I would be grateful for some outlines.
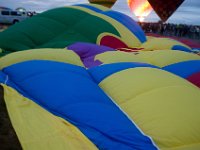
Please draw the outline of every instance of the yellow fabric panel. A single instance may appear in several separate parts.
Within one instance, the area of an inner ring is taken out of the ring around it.
[[[148,63],[148,62],[139,57],[133,53],[122,52],[118,51],[110,51],[106,52],[99,54],[95,56],[95,60],[98,60],[104,63],[105,64],[120,62],[141,62],[146,63],[144,62]]]
[[[155,143],[161,148],[170,148],[174,147],[174,148],[182,146],[192,145],[196,146],[197,143],[200,150],[200,127],[199,129],[200,121],[199,117],[200,111],[199,107],[200,105],[199,98],[200,100],[200,93],[199,89],[189,88],[183,85],[181,86],[170,86],[152,90],[145,93],[139,95],[134,98],[130,99],[125,103],[121,105],[121,108],[126,111],[129,115],[145,133],[149,135],[153,138]]]
[[[111,51],[103,53],[96,55],[95,60],[98,60],[104,63],[105,64],[120,62],[141,62],[151,64],[159,67],[163,67],[171,64],[189,60],[200,60],[200,56],[195,54],[181,51],[172,50],[165,51],[161,50],[158,50],[154,51],[149,51],[143,52],[143,51],[135,53],[131,53],[115,51]]]
[[[76,9],[76,8],[80,10],[84,11],[88,13],[103,19],[104,20],[108,22],[113,25],[118,32],[119,32],[120,36],[121,39],[130,47],[136,47],[141,46],[141,43],[139,39],[126,27],[125,26],[114,19],[108,16],[104,15],[100,13],[93,13],[95,12],[89,9],[78,6],[71,6],[72,7],[71,8]],[[98,45],[98,38],[96,42]],[[69,7],[67,8],[70,8],[70,6]]]
[[[146,36],[147,40],[147,41],[151,39],[155,38],[157,37],[150,36]]]
[[[10,65],[25,61],[32,60],[50,60],[55,61],[68,63],[80,66],[84,66],[78,55],[72,51],[64,49],[57,49],[49,48],[45,48],[43,49],[35,49],[23,51],[20,51],[12,53],[0,58],[0,69],[1,69]]]
[[[164,148],[161,150],[199,150],[200,148],[200,143],[196,143],[189,145],[185,145],[171,148]]]
[[[173,50],[167,50],[165,51],[161,50],[158,50],[154,51],[141,52],[136,56],[138,57],[142,60],[144,60],[150,64],[160,67],[163,67],[172,64],[184,61],[193,60],[200,60],[200,56],[199,56],[195,54],[181,51]]]
[[[188,48],[191,49],[191,48],[184,44],[175,40],[167,38],[148,38],[146,42],[141,45],[141,47],[148,51],[151,50],[169,50],[175,45],[180,45]]]
[[[152,68],[133,68],[131,69],[123,70],[108,77],[102,81],[99,85],[129,116],[139,127],[144,133],[150,136],[161,150],[193,150],[200,149],[200,116],[199,118],[200,110],[200,92],[199,88],[198,88],[187,81],[172,74],[158,69]]]
[[[93,6],[103,11],[107,11],[111,9],[102,5],[90,3],[91,4],[86,4],[89,5]]]
[[[60,118],[53,115],[32,101],[24,97],[19,94],[13,89],[3,84],[4,90],[4,96],[9,115],[13,126],[16,132],[22,146],[24,150],[98,150],[78,129],[74,126],[68,122]]]
[[[102,5],[91,3],[90,3],[86,5],[90,5],[99,9],[103,11],[107,11],[111,9]],[[71,6],[64,6],[68,8],[69,7],[71,7]],[[73,7],[74,7],[73,5],[72,8]]]
[[[120,104],[126,102],[126,100],[130,99],[133,97],[135,97],[140,94],[150,90],[159,88],[165,86],[183,85],[186,83],[182,80],[186,80],[179,77],[165,71],[159,69],[143,67],[136,67],[138,68],[133,68],[121,71],[114,74],[108,77],[101,82],[100,85],[108,94],[114,96],[115,101]],[[192,86],[193,88],[193,84],[188,83],[188,86]]]

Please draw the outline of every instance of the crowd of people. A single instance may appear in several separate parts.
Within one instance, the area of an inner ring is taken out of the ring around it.
[[[170,36],[183,37],[198,40],[200,41],[200,26],[189,25],[183,24],[179,24],[165,23],[167,24],[159,23],[155,23],[139,22],[140,26],[141,26],[145,33],[154,33],[166,36]],[[7,26],[0,24],[0,30],[6,29],[7,27]]]
[[[200,26],[194,25],[179,24],[165,23],[167,24],[161,23],[148,23],[142,22],[144,23],[139,23],[144,31],[146,32],[144,33],[153,33],[160,34],[165,36],[169,36],[184,37],[192,39],[200,40]]]

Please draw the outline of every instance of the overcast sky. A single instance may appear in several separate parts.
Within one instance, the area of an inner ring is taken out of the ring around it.
[[[18,7],[23,7],[31,11],[36,11],[40,12],[53,8],[58,7],[71,5],[83,3],[88,3],[88,1],[86,0],[0,0],[0,6],[8,7],[14,9]],[[177,10],[168,20],[168,22],[177,23],[193,24],[200,25],[200,0],[185,0],[183,3]],[[137,20],[133,13],[131,13],[129,9],[127,4],[127,0],[118,0],[115,4],[112,9],[115,10],[119,11],[128,15]],[[155,22],[159,20],[159,17],[155,14],[154,10],[145,20],[146,21]]]

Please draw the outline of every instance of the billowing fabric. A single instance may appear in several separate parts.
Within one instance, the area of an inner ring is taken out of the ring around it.
[[[168,65],[180,62],[191,60],[200,60],[200,58],[198,55],[191,53],[181,51],[161,50],[157,50],[153,51],[149,51],[145,52],[141,51],[136,53],[116,52],[111,51],[103,53],[96,55],[95,60],[98,60],[105,64],[120,62],[139,62],[151,64],[159,67],[163,67]]]
[[[97,84],[98,82],[98,84],[107,77],[117,72],[131,68],[140,67],[149,67],[156,68],[158,67],[148,64],[144,63],[132,62],[126,62],[128,63],[124,62],[125,63],[121,62],[123,63],[117,63],[102,65],[98,67],[94,67],[88,70],[91,75],[93,78],[93,80],[94,78]]]
[[[146,42],[141,45],[141,47],[148,51],[149,50],[170,50],[168,49],[174,50],[178,50],[182,51],[191,52],[191,48],[184,44],[178,41],[172,39],[166,38],[157,38],[153,37],[155,38],[149,38]]]
[[[17,24],[11,27],[0,34],[0,46],[5,54],[9,52],[37,48],[63,48],[73,43],[82,41],[83,42],[98,43],[102,37],[111,34],[118,37],[129,46],[139,46],[146,38],[143,31],[141,29],[136,23],[127,16],[114,11],[109,11],[108,14],[104,11],[93,5],[90,5],[90,8],[85,8],[85,5],[81,5],[79,6],[72,6],[59,8],[47,11]],[[99,11],[97,12],[91,9],[91,8],[94,8]],[[128,23],[123,23],[121,23],[123,18],[123,21]],[[128,21],[129,22],[133,25],[129,25]],[[120,17],[123,17],[122,20]]]
[[[110,51],[108,52],[102,53],[95,56],[95,60],[98,60],[104,64],[107,64],[121,62],[134,62],[149,63],[146,60],[142,59],[136,55],[138,55],[139,54],[122,52],[119,51],[115,52]]]
[[[47,11],[24,21],[9,28],[0,34],[0,49],[1,53],[0,64],[0,82],[4,88],[3,96],[5,99],[11,121],[23,149],[28,150],[44,149],[69,150],[89,149],[112,150],[195,150],[200,149],[200,89],[200,77],[199,66],[200,56],[196,54],[186,45],[171,39],[163,38],[146,37],[140,27],[130,18],[120,13],[112,11],[106,7],[94,5],[78,5],[59,8]]]
[[[163,69],[173,73],[188,80],[199,87],[200,87],[199,85],[200,79],[200,60],[192,60],[188,61],[185,61],[173,64],[163,67]]]
[[[96,7],[93,6],[95,5],[89,5],[79,4],[81,5],[76,5],[80,7],[80,9],[92,14],[93,16],[94,14],[94,12],[97,12],[95,15],[107,21],[112,23],[112,24],[118,31],[121,35],[121,37],[115,35],[107,32],[108,33],[103,33],[99,35],[98,39],[97,44],[100,44],[100,41],[102,37],[109,35],[109,36],[111,35],[118,38],[126,44],[131,47],[139,46],[142,43],[146,41],[146,37],[140,26],[128,16],[125,15],[119,12],[114,11],[110,10],[102,11],[104,9],[100,9]],[[95,11],[93,12],[89,12],[91,11],[90,10]],[[88,8],[86,9],[81,9],[83,8]],[[134,42],[134,43],[132,42],[133,40]],[[127,28],[124,28],[125,27]]]
[[[108,8],[101,5],[95,4],[89,4],[91,5],[85,4],[77,4],[73,6],[80,6],[86,8],[95,12],[101,13],[103,11],[108,11],[109,9]]]
[[[20,141],[17,135],[10,118],[9,115],[7,107],[8,107],[5,102],[5,92],[2,85],[0,85],[0,113],[1,115],[0,120],[1,124],[0,125],[0,139],[1,150],[6,150],[11,149],[22,150],[22,145],[21,147]]]
[[[35,49],[23,51],[16,52],[5,56],[0,59],[0,69],[1,69],[10,65],[25,61],[30,60],[49,60],[54,61],[63,62],[76,65],[79,66],[84,66],[82,62],[79,57],[79,56],[75,55],[77,54],[73,52],[65,49],[55,49],[47,48],[45,49]]]
[[[178,50],[187,52],[191,52],[191,49],[186,47],[187,46],[179,45],[175,45],[170,49],[174,50]]]
[[[192,60],[188,61],[185,61],[173,64],[163,67],[163,69],[177,74],[178,75],[184,78],[186,78],[195,73],[200,72],[200,60]]]
[[[199,110],[200,102],[200,93],[199,88],[186,81],[186,80],[167,72],[159,69],[148,67],[138,67],[134,68],[131,68],[111,74],[98,84],[110,97],[112,97],[115,101],[129,116],[142,130],[146,134],[150,135],[159,148],[165,150],[186,150],[184,149],[192,150],[200,148],[200,127],[199,129],[200,120],[199,116],[195,114],[200,114],[200,108]]]
[[[40,47],[56,47],[63,48],[68,45],[76,41],[85,41],[95,43],[96,41],[96,37],[101,33],[107,31],[117,35],[119,35],[116,29],[114,29],[112,25],[105,21],[100,18],[93,16],[86,12],[72,7],[68,7],[64,8],[59,8],[48,11],[41,14],[33,17],[24,21],[1,33],[0,38],[0,45],[3,49],[13,51],[17,50],[21,50]],[[99,28],[95,30],[92,29],[96,28],[96,25],[103,26],[103,28]],[[10,41],[10,43],[6,43],[3,41]],[[12,33],[12,37],[8,36]],[[80,18],[83,21],[79,22]],[[92,34],[88,34],[92,31]],[[88,26],[88,21],[90,23]]]
[[[68,121],[77,127],[100,149],[119,149],[123,150],[140,149],[147,149],[151,150],[157,149],[152,143],[150,139],[139,130],[127,117],[94,82],[86,70],[82,67],[59,62],[35,60],[36,61],[27,61],[6,67],[1,71],[7,76],[6,83],[10,86],[15,84],[14,88],[30,99],[43,107],[52,113]]]
[[[94,57],[98,54],[108,51],[115,51],[112,48],[104,46],[100,46],[95,44],[89,43],[85,43],[79,42],[68,46],[67,49],[74,51],[77,55],[78,54],[85,66],[85,67],[89,67],[96,66],[101,64],[101,62],[96,60],[95,62]]]
[[[44,121],[49,120],[47,116],[58,116],[69,122],[70,126],[78,131],[74,136],[82,137],[80,145],[67,145],[64,139],[58,142],[52,143],[53,147],[60,142],[63,147],[58,147],[58,149],[65,149],[65,146],[70,146],[75,149],[85,143],[89,148],[93,149],[93,146],[83,139],[86,139],[80,135],[85,135],[88,139],[100,149],[120,149],[124,150],[129,149],[158,149],[171,149],[178,150],[199,148],[199,116],[194,114],[199,114],[199,100],[200,96],[199,89],[184,79],[161,69],[167,70],[167,66],[162,69],[151,64],[138,62],[137,59],[152,60],[149,58],[153,58],[158,62],[157,57],[161,57],[160,62],[162,58],[159,52],[166,55],[170,52],[168,63],[169,64],[178,60],[191,59],[186,66],[194,68],[185,69],[186,74],[189,73],[190,75],[195,73],[195,65],[198,70],[199,55],[178,51],[157,51],[136,53],[134,54],[122,52],[110,51],[105,53],[107,47],[101,51],[92,44],[78,43],[72,46],[75,52],[80,56],[85,56],[85,58],[93,56],[97,53],[97,56],[108,53],[112,53],[112,58],[123,59],[130,57],[127,62],[110,64],[97,66],[88,70],[79,66],[67,63],[68,60],[60,62],[55,59],[51,59],[51,55],[45,60],[33,60],[29,55],[22,61],[14,61],[4,67],[0,73],[0,82],[5,84],[11,87],[26,97],[23,101],[28,101],[31,105],[34,104],[34,107],[26,110],[32,114],[26,113],[32,119],[34,115],[33,112],[37,114],[44,114],[41,108],[45,108],[48,112],[41,116],[45,117]],[[28,129],[26,130],[18,126],[14,126],[19,137],[23,134],[29,134]],[[15,54],[19,56],[27,51],[23,51],[8,55],[0,59],[11,58],[13,59]],[[42,129],[37,122],[39,128],[33,129],[38,132]],[[34,50],[28,51],[34,54],[33,57],[37,57]],[[93,52],[87,51],[90,48],[97,50]],[[17,111],[13,108],[10,108],[11,113]],[[13,120],[17,120],[18,116],[13,116]],[[81,54],[80,45],[84,46]],[[47,133],[41,132],[40,137]],[[175,54],[180,54],[177,60]],[[168,71],[178,74],[172,70],[168,69]],[[41,139],[41,144],[47,145]],[[29,148],[31,144],[22,147]],[[36,104],[41,105],[35,109]],[[133,56],[134,62],[130,62]],[[37,52],[41,51],[43,55],[42,50],[36,50]],[[25,127],[28,123],[24,122]],[[48,131],[50,134],[53,129]],[[97,86],[99,84],[102,90]],[[12,94],[14,90],[10,90]],[[22,108],[18,108],[20,112]],[[76,129],[77,127],[82,133]],[[47,125],[50,123],[43,123]]]
[[[200,57],[198,55],[191,53],[175,50],[174,51],[168,50],[154,50],[156,51],[142,52],[136,55],[137,56],[151,64],[161,67],[167,66],[167,65],[184,61],[193,60],[200,60]]]
[[[187,80],[194,84],[200,88],[200,72],[196,72],[198,73],[195,73],[191,75],[188,77],[187,76]]]
[[[144,43],[146,41],[146,37],[140,26],[139,27],[135,21],[134,22],[132,18],[128,17],[123,14],[119,12],[113,11],[106,11],[102,13],[110,17],[115,19],[116,20],[120,22],[130,30],[141,42],[142,43]]]
[[[29,99],[24,97],[18,93],[13,89],[3,84],[4,90],[4,96],[7,106],[8,111],[14,127],[20,141],[23,149],[32,150],[40,149],[45,150],[65,149],[70,150],[95,150],[97,149],[78,129],[67,121],[55,116],[51,114],[41,107]]]

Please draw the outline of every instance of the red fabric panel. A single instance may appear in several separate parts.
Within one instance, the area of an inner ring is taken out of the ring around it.
[[[120,51],[129,52],[138,52],[143,49],[145,48],[119,48],[116,50]]]
[[[107,36],[102,37],[101,42],[100,40],[100,45],[102,45],[110,47],[114,49],[121,48],[128,48],[128,46],[122,41],[112,36],[107,35]]]
[[[193,74],[186,79],[191,82],[196,85],[196,86],[200,88],[200,72]]]

